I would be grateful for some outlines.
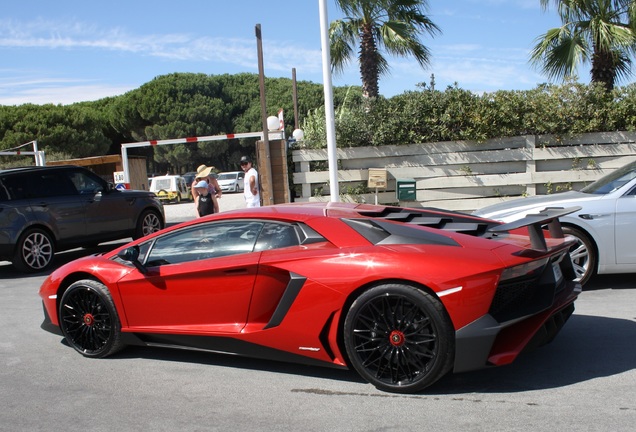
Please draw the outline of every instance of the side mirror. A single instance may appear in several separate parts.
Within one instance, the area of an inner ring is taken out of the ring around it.
[[[147,269],[140,263],[139,258],[139,246],[133,246],[122,250],[118,252],[117,256],[122,260],[127,261],[131,263],[143,274],[147,274]]]

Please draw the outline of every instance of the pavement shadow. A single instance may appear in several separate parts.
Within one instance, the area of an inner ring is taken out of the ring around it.
[[[455,394],[475,392],[484,393],[510,393],[563,387],[590,380],[620,374],[636,368],[636,322],[630,320],[574,314],[554,340],[549,344],[527,353],[522,353],[511,365],[452,375],[449,375],[428,389],[426,393]]]
[[[585,291],[608,289],[628,289],[636,287],[636,274],[613,274],[609,275],[596,275],[583,287]]]
[[[521,354],[512,365],[456,374],[450,374],[424,391],[421,395],[447,395],[473,393],[512,393],[564,387],[589,380],[621,374],[636,368],[636,322],[628,320],[594,316],[573,315],[553,342],[534,351]],[[227,367],[315,377],[339,381],[366,383],[355,371],[311,366],[241,357],[215,353],[147,347],[129,347],[109,359],[126,358],[143,358],[173,362],[187,362]]]

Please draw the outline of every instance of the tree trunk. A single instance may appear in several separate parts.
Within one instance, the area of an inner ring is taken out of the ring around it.
[[[592,58],[591,79],[592,83],[602,83],[608,91],[613,89],[616,76],[616,70],[614,54],[610,51],[600,51],[595,48]]]
[[[360,37],[361,41],[360,46],[360,69],[362,85],[363,96],[367,98],[373,98],[377,97],[379,93],[378,82],[378,78],[377,49],[371,26],[365,25],[361,30]]]

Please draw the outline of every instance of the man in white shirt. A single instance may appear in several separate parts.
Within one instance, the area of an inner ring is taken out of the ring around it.
[[[258,182],[258,174],[252,163],[251,159],[247,156],[243,156],[240,161],[240,166],[245,173],[244,182],[244,195],[247,207],[260,207],[260,196]]]

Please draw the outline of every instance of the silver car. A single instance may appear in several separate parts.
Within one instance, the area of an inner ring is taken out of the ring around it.
[[[221,188],[222,192],[239,192],[243,191],[244,187],[244,171],[236,171],[234,172],[223,172],[218,174],[217,180]]]
[[[594,274],[631,273],[636,271],[636,161],[624,166],[578,191],[569,191],[552,195],[538,196],[516,199],[479,209],[473,214],[502,221],[507,223],[549,207],[565,207],[580,206],[581,210],[560,218],[565,233],[577,237],[578,245],[570,251],[579,280],[584,285]]]

